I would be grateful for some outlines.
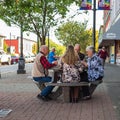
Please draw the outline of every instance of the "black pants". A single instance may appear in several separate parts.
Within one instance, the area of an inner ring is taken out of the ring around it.
[[[85,71],[81,73],[80,72],[81,82],[90,82],[88,80],[88,76],[87,71]],[[90,94],[89,86],[82,86],[82,92],[83,96],[82,94],[83,97],[91,95]]]

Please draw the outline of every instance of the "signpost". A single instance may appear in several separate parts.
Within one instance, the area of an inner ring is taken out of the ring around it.
[[[95,49],[96,37],[96,10],[97,12],[96,5],[96,0],[93,0],[93,9],[92,8],[92,0],[82,0],[82,1],[81,5],[80,10],[93,10],[93,33],[92,40],[93,38],[93,45]],[[98,0],[98,10],[110,10],[110,0]]]
[[[96,36],[96,0],[94,0],[93,11],[93,45],[95,49]]]

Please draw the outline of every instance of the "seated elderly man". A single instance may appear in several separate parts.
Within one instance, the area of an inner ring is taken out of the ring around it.
[[[81,54],[81,49],[80,44],[75,44],[74,49],[78,54],[79,58],[81,61],[85,59],[85,56],[82,52]]]
[[[32,76],[35,82],[39,84],[39,83],[44,82],[49,82],[53,79],[52,78],[48,76],[48,69],[58,64],[57,63],[57,62],[52,63],[52,64],[48,62],[47,58],[46,60],[46,56],[48,53],[48,47],[46,45],[42,45],[40,49],[40,51],[37,55],[35,59],[32,72]],[[40,99],[45,100],[45,101],[50,100],[49,96],[48,96],[51,92],[53,88],[53,86],[49,86],[45,87],[37,97]]]

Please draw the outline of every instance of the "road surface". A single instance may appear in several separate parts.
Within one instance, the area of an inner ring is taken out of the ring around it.
[[[0,72],[3,73],[10,72],[14,72],[18,70],[18,64],[13,64],[15,65],[4,65],[0,66]],[[25,66],[26,71],[27,70],[32,67],[33,63],[26,63]]]

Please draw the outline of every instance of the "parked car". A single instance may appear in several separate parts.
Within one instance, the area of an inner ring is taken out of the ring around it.
[[[32,59],[30,55],[26,55],[24,56],[25,60],[26,63],[31,63],[32,61]]]
[[[19,57],[17,56],[11,56],[11,64],[15,64],[18,63],[19,59]]]
[[[25,62],[28,63],[34,62],[35,58],[35,54],[28,52],[24,52],[24,54]]]
[[[9,66],[11,63],[11,56],[3,51],[2,49],[0,52],[0,64],[7,63]]]
[[[29,53],[31,60],[31,62],[34,62],[35,58],[35,54],[31,53]]]

